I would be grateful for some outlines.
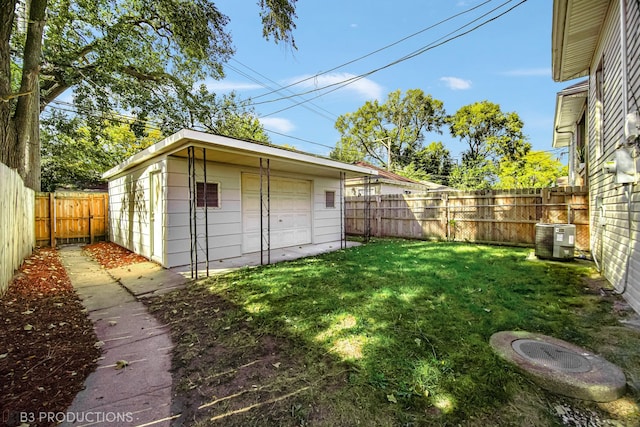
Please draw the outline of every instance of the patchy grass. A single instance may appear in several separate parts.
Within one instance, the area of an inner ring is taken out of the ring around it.
[[[619,326],[618,315],[611,309],[615,296],[602,296],[599,287],[589,287],[585,277],[592,273],[588,264],[527,261],[528,249],[449,243],[383,240],[359,247],[295,261],[240,271],[206,280],[153,301],[151,310],[172,326],[176,345],[174,361],[178,410],[197,425],[550,425],[559,422],[555,408],[562,405],[633,425],[637,419],[640,334]],[[513,329],[544,333],[586,347],[622,366],[632,385],[624,410],[559,398],[537,388],[494,354],[487,341],[496,331]]]

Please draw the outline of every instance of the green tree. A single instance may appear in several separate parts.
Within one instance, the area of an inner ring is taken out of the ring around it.
[[[76,107],[88,117],[100,117],[104,111],[136,110],[142,115],[157,113],[170,117],[169,113],[162,113],[165,106],[183,105],[185,111],[196,112],[192,107],[199,97],[195,84],[207,77],[219,78],[223,75],[222,65],[233,52],[230,35],[225,30],[228,19],[212,2],[205,0],[186,0],[182,1],[158,0],[125,1],[99,0],[89,2],[74,0],[29,0],[29,16],[21,13],[16,0],[0,0],[0,161],[18,170],[28,186],[36,189],[40,188],[40,153],[39,120],[41,111],[67,89],[73,88]],[[295,0],[259,0],[264,37],[295,45],[291,32],[295,27]],[[21,75],[19,87],[12,85],[16,71]]]
[[[42,120],[42,141],[41,152],[42,190],[52,191],[60,187],[79,189],[85,189],[103,183],[102,174],[128,157],[156,142],[161,136],[161,132],[157,129],[145,128],[141,135],[136,135],[130,123],[109,121],[97,130],[89,126],[79,117],[70,118],[60,113],[55,113]]]
[[[497,180],[497,172],[495,164],[486,158],[479,157],[473,158],[464,152],[461,164],[454,166],[451,173],[450,178],[449,185],[460,190],[474,190],[491,189]]]
[[[368,101],[354,113],[348,113],[339,117],[334,125],[342,136],[329,156],[335,159],[350,162],[361,160],[392,170],[399,170],[415,161],[416,155],[423,147],[426,132],[440,132],[440,128],[445,122],[446,113],[442,102],[427,95],[420,89],[407,90],[403,97],[400,90],[391,92],[383,104],[376,101]]]
[[[468,145],[468,149],[464,151],[461,165],[457,166],[452,178],[455,185],[462,186],[466,189],[480,188],[488,188],[495,184],[500,163],[504,160],[509,161],[517,161],[527,154],[531,148],[522,131],[523,122],[515,112],[503,113],[499,105],[488,101],[482,101],[461,107],[455,114],[448,119],[451,135],[460,139]]]
[[[416,153],[416,157],[415,164],[418,169],[423,171],[427,177],[423,180],[427,180],[444,185],[449,185],[449,181],[453,163],[449,150],[447,150],[442,142],[433,142]]]
[[[504,159],[500,164],[498,176],[499,180],[495,187],[504,189],[511,188],[544,188],[551,187],[556,182],[558,177],[564,176],[568,174],[567,166],[563,165],[558,159],[552,157],[550,153],[542,151],[531,151],[518,161],[511,161]]]

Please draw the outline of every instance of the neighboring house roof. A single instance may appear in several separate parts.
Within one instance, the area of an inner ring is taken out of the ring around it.
[[[403,186],[430,191],[437,191],[456,190],[450,187],[428,181],[419,181],[411,179],[375,166],[363,161],[359,161],[354,163],[359,166],[375,170],[377,173],[376,181],[381,182],[385,182],[389,184],[394,184],[399,186]]]
[[[552,46],[552,60],[553,80],[558,81],[565,81],[584,76],[588,74],[591,61],[594,55],[599,35],[611,1],[601,0],[554,0],[553,7]]]
[[[570,145],[572,141],[572,131],[584,110],[585,104],[588,96],[589,84],[588,78],[576,84],[570,86],[557,93],[552,147],[556,148],[565,147]]]
[[[363,161],[359,161],[354,163],[356,165],[367,168],[376,170],[379,177],[387,179],[393,181],[406,182],[411,183],[420,184],[420,182],[397,174],[392,172],[385,169],[380,168]]]
[[[270,159],[270,169],[311,175],[332,176],[339,172],[344,172],[347,178],[368,175],[377,175],[377,170],[345,163],[323,157],[278,147],[274,145],[246,141],[218,135],[184,129],[132,156],[119,165],[104,173],[103,178],[108,179],[119,175],[136,166],[162,155],[174,155],[180,157],[187,157],[187,147],[192,146],[207,149],[207,160],[252,167],[258,167],[260,158]],[[196,150],[197,159],[202,159],[201,150]]]

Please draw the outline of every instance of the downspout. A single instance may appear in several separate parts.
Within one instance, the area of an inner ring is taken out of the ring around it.
[[[628,102],[627,98],[628,90],[628,75],[627,52],[627,43],[626,30],[627,26],[626,17],[626,0],[620,0],[620,39],[621,53],[622,75],[622,94],[623,117],[626,117],[628,113]]]

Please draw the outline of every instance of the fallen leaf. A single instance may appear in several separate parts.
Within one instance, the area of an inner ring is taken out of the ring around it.
[[[25,311],[20,314],[27,315],[34,313],[34,310],[29,309]]]
[[[130,365],[129,364],[126,360],[120,360],[116,362],[115,370],[120,370]]]
[[[34,329],[34,326],[30,324],[26,324],[28,325],[25,325],[23,329],[27,331],[30,331]]]
[[[97,341],[94,345],[95,348],[101,348],[106,344],[102,341]]]
[[[3,359],[7,357],[8,355],[8,353],[2,353],[4,354],[0,354],[0,359]]]
[[[117,325],[118,322],[116,321],[109,321],[108,324],[109,326],[113,326]]]
[[[273,366],[277,369],[281,366],[281,362],[275,362],[277,363],[273,363],[272,366]]]
[[[387,400],[392,403],[397,403],[397,400],[395,396],[393,395],[395,394],[390,394],[388,395],[387,396]]]

